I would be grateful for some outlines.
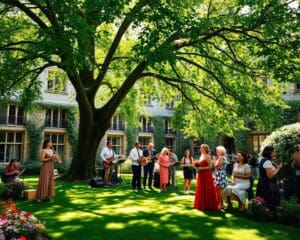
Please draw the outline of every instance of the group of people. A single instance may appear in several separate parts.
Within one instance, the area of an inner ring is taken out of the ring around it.
[[[163,148],[159,154],[154,148],[154,144],[150,142],[145,150],[141,151],[141,145],[138,141],[130,152],[129,157],[131,161],[132,173],[132,179],[131,184],[133,190],[143,190],[147,188],[152,189],[154,181],[153,182],[155,163],[157,160],[159,164],[159,182],[161,191],[165,191],[169,182],[174,188],[176,184],[175,165],[178,161],[177,157],[173,151],[167,148]],[[141,181],[142,170],[143,168],[143,181]]]
[[[155,162],[158,162],[159,168],[159,181],[161,192],[166,191],[168,185],[176,186],[176,163],[179,163],[183,170],[184,181],[183,190],[186,193],[190,193],[191,183],[196,171],[197,175],[196,189],[194,203],[194,208],[201,210],[219,210],[225,208],[224,201],[227,202],[227,209],[232,208],[232,199],[238,200],[240,212],[245,210],[245,194],[247,190],[251,196],[253,195],[251,183],[251,168],[248,162],[248,157],[246,153],[242,152],[237,152],[236,157],[236,161],[233,166],[232,173],[232,183],[227,183],[227,168],[226,149],[222,146],[216,147],[216,155],[211,157],[208,144],[202,144],[199,149],[200,155],[199,161],[193,158],[189,149],[186,150],[183,157],[180,162],[172,149],[163,148],[159,154],[154,148],[154,143],[149,143],[146,149],[142,150],[138,141],[130,152],[129,157],[131,161],[132,173],[132,178],[131,185],[133,190],[143,190],[147,188],[151,190],[153,186]],[[280,194],[277,182],[277,176],[283,164],[277,164],[272,161],[276,154],[274,147],[270,146],[265,146],[261,153],[261,157],[258,164],[259,172],[259,178],[257,186],[256,196],[263,198],[269,211],[275,212],[280,203]],[[45,199],[50,199],[55,196],[54,179],[54,162],[61,162],[59,157],[53,148],[51,141],[45,139],[39,160],[42,162],[37,190],[36,199],[39,202]],[[100,155],[103,160],[104,170],[104,181],[107,185],[111,184],[111,179],[113,168],[112,163],[116,156],[113,150],[112,143],[108,141],[106,147],[102,150]],[[292,156],[293,161],[292,166],[296,173],[295,183],[296,185],[296,196],[300,204],[300,142],[298,142],[296,151]],[[7,183],[15,181],[20,171],[16,160],[12,159],[5,169],[3,178]],[[142,168],[143,170],[143,181],[141,178]]]

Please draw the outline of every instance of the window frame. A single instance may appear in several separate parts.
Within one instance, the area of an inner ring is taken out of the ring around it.
[[[1,130],[0,133],[1,134],[5,133],[4,134],[4,142],[3,140],[2,142],[0,138],[0,147],[2,145],[4,145],[3,155],[3,159],[0,159],[0,163],[9,163],[9,161],[13,158],[15,158],[18,162],[22,162],[23,160],[24,142],[24,132],[22,131],[11,131]],[[7,157],[8,146],[9,146],[11,145],[13,146],[13,150],[12,157],[8,156]],[[10,141],[8,138],[8,134],[12,134],[11,133],[13,134],[13,141]],[[20,146],[19,152],[18,156],[16,156],[16,146]],[[22,139],[20,140],[22,141],[17,141],[17,134],[21,134]],[[0,155],[1,157],[1,153]]]

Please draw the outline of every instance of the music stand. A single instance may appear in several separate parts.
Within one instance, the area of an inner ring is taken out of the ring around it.
[[[117,165],[120,166],[120,167],[119,177],[121,181],[122,183],[122,178],[121,171],[122,165],[125,163],[126,159],[119,159]]]

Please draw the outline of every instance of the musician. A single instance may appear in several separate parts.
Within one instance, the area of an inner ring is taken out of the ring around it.
[[[114,154],[112,142],[108,141],[106,145],[107,146],[103,148],[100,154],[101,159],[103,160],[104,174],[104,184],[108,186],[110,186],[112,185],[111,181],[113,170],[113,163],[115,152]]]
[[[11,183],[16,181],[16,178],[20,171],[19,167],[17,165],[17,160],[15,159],[11,159],[10,163],[5,167],[3,180],[4,180],[5,183]]]
[[[148,188],[152,190],[152,186],[154,167],[154,163],[157,158],[156,156],[157,154],[156,150],[154,149],[154,145],[153,143],[149,143],[146,149],[144,149],[143,153],[143,157],[147,159],[146,161],[147,163],[144,167],[144,174],[143,183],[144,189],[146,189],[147,181],[148,179]]]
[[[177,187],[176,184],[176,163],[178,163],[178,158],[176,154],[174,153],[173,149],[170,149],[169,152],[169,157],[171,162],[171,166],[169,168],[169,173],[170,183],[173,188]]]
[[[132,179],[132,189],[134,190],[138,189],[139,190],[143,190],[141,186],[141,162],[143,157],[143,153],[141,149],[141,145],[139,142],[135,142],[135,147],[130,151],[129,158],[132,162],[132,174],[133,172]]]

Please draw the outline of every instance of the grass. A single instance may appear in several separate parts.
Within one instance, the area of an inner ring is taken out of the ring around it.
[[[248,219],[245,213],[240,213],[236,210],[229,212],[205,212],[192,209],[194,196],[182,194],[180,190],[159,193],[158,188],[153,191],[133,192],[129,183],[111,188],[91,188],[85,183],[56,183],[56,196],[53,202],[33,203],[35,202],[21,201],[16,203],[19,209],[31,212],[41,220],[46,222],[47,234],[54,239],[69,240],[74,239],[97,240],[138,240],[143,239],[147,240],[200,239],[220,239],[227,240],[231,239],[246,240],[250,239],[263,240],[273,239],[282,240],[299,239],[300,229],[288,226],[271,223],[256,222]],[[36,187],[37,177],[26,177],[25,181],[32,187]]]

